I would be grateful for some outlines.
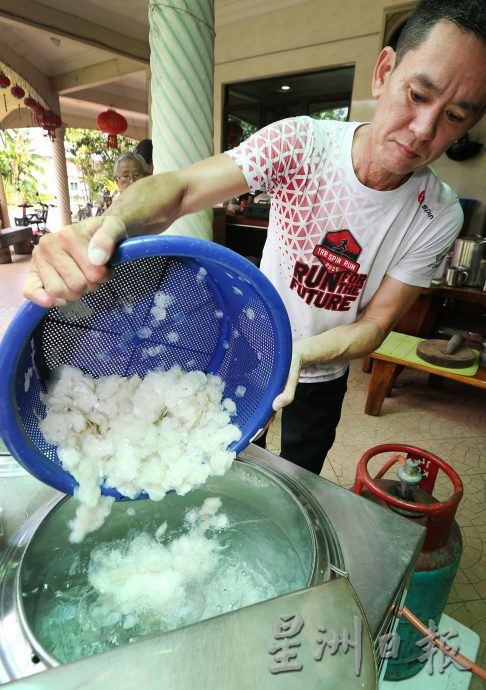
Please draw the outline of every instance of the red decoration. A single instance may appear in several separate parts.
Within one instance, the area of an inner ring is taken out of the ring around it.
[[[0,72],[0,88],[4,89],[10,86],[11,82],[7,75],[5,75],[1,70]]]
[[[118,143],[117,140],[117,135],[125,132],[128,126],[127,120],[113,109],[109,109],[99,114],[97,118],[97,125],[100,131],[108,134],[107,145],[112,148],[116,148]]]
[[[24,105],[29,108],[34,110],[37,103],[33,98],[29,96],[24,99]]]
[[[25,92],[23,88],[17,85],[14,85],[10,90],[13,97],[19,100],[23,98],[25,96]]]
[[[36,111],[34,117],[34,121],[37,126],[42,126],[45,131],[47,136],[53,141],[56,139],[55,130],[62,125],[62,121],[59,115],[50,110],[45,110],[45,112],[40,112]]]
[[[46,111],[45,107],[41,104],[39,102],[35,101],[35,105],[31,106],[35,113],[36,113],[41,115],[45,113]]]

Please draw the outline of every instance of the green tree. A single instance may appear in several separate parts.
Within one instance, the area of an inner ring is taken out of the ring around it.
[[[103,134],[97,130],[83,129],[67,129],[65,133],[65,146],[67,154],[78,166],[83,175],[85,185],[89,192],[91,202],[96,204],[103,193],[113,191],[114,180],[113,175],[113,168],[116,158],[122,153],[129,150],[133,150],[136,142],[126,137],[118,136],[118,148],[109,148]]]
[[[244,141],[250,136],[257,131],[258,127],[247,121],[234,115],[230,114],[228,116],[228,124],[232,124],[240,127],[242,131],[240,138],[240,141]]]
[[[35,153],[30,132],[28,128],[0,130],[0,170],[3,180],[8,203],[13,206],[23,202],[34,204],[40,200],[45,202],[52,198],[47,195],[38,192],[38,176],[43,170],[43,157]]]
[[[251,135],[257,131],[259,127],[233,114],[228,114],[227,127],[235,126],[240,128],[241,133],[237,141],[233,142],[227,142],[226,146],[232,146],[247,139]],[[346,106],[343,107],[319,108],[315,111],[309,112],[309,116],[318,120],[330,120],[347,121],[349,112],[349,108]]]
[[[310,117],[314,119],[321,120],[328,120],[347,121],[348,117],[349,111],[348,107],[335,107],[337,108],[320,109],[316,112],[309,113]]]

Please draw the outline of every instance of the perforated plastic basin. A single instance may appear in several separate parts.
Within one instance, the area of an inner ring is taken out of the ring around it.
[[[225,397],[234,398],[237,390],[245,392],[238,398],[237,413],[231,420],[242,432],[240,440],[229,447],[235,451],[243,450],[272,414],[272,401],[284,386],[291,358],[291,333],[288,317],[281,298],[266,277],[250,262],[225,247],[203,240],[163,235],[128,239],[121,243],[114,258],[115,277],[97,291],[61,308],[43,309],[31,303],[24,304],[12,322],[0,345],[0,433],[12,455],[34,476],[64,493],[72,493],[77,483],[60,465],[55,447],[47,443],[38,427],[39,420],[45,417],[46,410],[42,397],[52,371],[62,364],[70,364],[96,377],[112,374],[123,376],[137,374],[142,378],[152,369],[168,370],[177,363],[184,371],[199,370],[220,376],[225,381]],[[103,485],[102,493],[122,498],[113,488]]]

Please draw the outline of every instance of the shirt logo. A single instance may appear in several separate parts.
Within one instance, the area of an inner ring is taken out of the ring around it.
[[[315,262],[296,261],[290,286],[306,304],[315,308],[331,311],[349,311],[362,292],[367,276],[359,273],[359,265],[357,261],[362,249],[348,229],[327,233],[321,244],[314,247],[313,256],[317,257],[322,265]]]
[[[313,255],[317,257],[326,268],[329,273],[348,272],[357,273],[359,269],[359,265],[356,261],[362,250],[361,246],[356,241],[348,230],[340,230],[333,232],[329,232],[323,240],[322,245],[316,245],[313,251]]]
[[[430,208],[424,203],[423,204],[425,197],[425,191],[421,191],[418,196],[418,202],[425,214],[428,216],[429,220],[433,220],[434,216]]]

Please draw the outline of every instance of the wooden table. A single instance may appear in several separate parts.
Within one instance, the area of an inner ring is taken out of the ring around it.
[[[456,372],[442,371],[428,366],[426,362],[419,364],[402,360],[391,356],[377,353],[370,354],[372,365],[371,375],[365,407],[365,413],[374,416],[378,416],[385,398],[390,392],[397,374],[403,367],[407,367],[426,372],[432,377],[451,379],[478,388],[486,389],[486,369],[480,367],[474,376],[465,376],[460,374],[460,369]]]
[[[444,325],[471,333],[486,333],[486,292],[476,287],[451,287],[443,285],[423,289],[416,302],[409,311],[394,328],[395,331],[420,338],[443,337],[437,333],[437,329]],[[373,353],[363,360],[363,371],[368,372],[372,371],[365,408],[366,413],[375,416],[379,415],[384,399],[389,394],[398,375],[405,366],[429,373],[429,382],[437,384],[448,378],[480,388],[486,388],[486,370],[480,368],[474,377],[461,375],[460,373],[443,373],[429,367],[425,361],[421,365],[408,363],[393,357]],[[479,344],[470,342],[471,346],[477,349]]]
[[[17,227],[7,227],[0,230],[0,263],[12,263],[12,258],[10,252],[10,246],[14,246],[16,254],[28,254],[32,253],[33,245],[32,241],[33,233],[31,227]]]

